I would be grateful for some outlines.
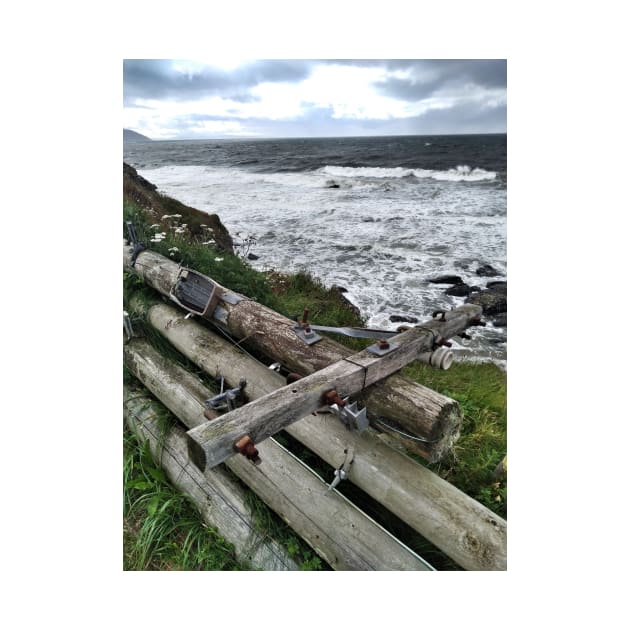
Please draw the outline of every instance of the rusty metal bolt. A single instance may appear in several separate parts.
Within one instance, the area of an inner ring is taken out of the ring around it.
[[[250,437],[246,435],[236,442],[235,447],[236,450],[247,458],[255,463],[259,462],[258,451]]]
[[[389,348],[390,346],[389,342],[387,340],[381,339],[378,343],[379,349],[384,350]]]
[[[345,407],[345,402],[341,399],[336,390],[332,389],[324,393],[323,398],[324,403],[329,406],[336,404],[340,407]]]
[[[314,337],[314,333],[310,327],[311,326],[306,325],[304,329],[304,333],[305,337],[310,339],[310,338]]]
[[[308,325],[308,321],[309,309],[307,308],[305,308],[303,312],[301,323],[303,326],[307,326]]]

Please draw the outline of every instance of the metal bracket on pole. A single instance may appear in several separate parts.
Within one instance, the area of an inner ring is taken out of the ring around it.
[[[385,340],[381,340],[377,343],[369,346],[365,349],[376,356],[383,356],[391,352],[400,346],[399,344]]]
[[[323,338],[313,331],[308,320],[308,315],[309,311],[306,307],[303,312],[303,315],[301,320],[297,317],[297,324],[291,327],[297,336],[308,345],[312,345]]]
[[[299,338],[307,344],[311,345],[322,339],[322,337],[313,331],[309,325],[304,326],[296,325],[291,327]]]
[[[209,317],[213,312],[222,296],[222,291],[216,283],[208,277],[193,270],[182,267],[179,271],[176,282],[171,289],[169,297],[180,306],[191,313],[205,317]]]
[[[247,384],[246,379],[241,379],[238,387],[225,391],[223,391],[224,380],[222,376],[221,385],[221,392],[217,395],[203,402],[207,407],[216,411],[231,411],[237,408],[237,402],[242,402],[244,397],[244,390]]]
[[[333,480],[326,491],[327,493],[336,487],[339,483],[347,478],[349,470],[353,462],[354,458],[354,451],[352,447],[349,447],[343,450],[345,455],[343,464],[339,468],[334,471],[334,476]]]
[[[366,408],[359,410],[356,402],[348,403],[349,397],[341,398],[335,390],[330,390],[324,394],[324,401],[329,407],[339,418],[349,430],[356,430],[360,432],[368,428],[369,424]]]

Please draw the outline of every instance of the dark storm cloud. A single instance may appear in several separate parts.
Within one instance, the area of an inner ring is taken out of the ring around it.
[[[251,88],[263,82],[294,82],[306,78],[310,73],[313,65],[311,61],[287,60],[263,60],[244,64],[231,71],[210,67],[188,74],[177,71],[171,60],[123,60],[123,71],[124,102],[128,105],[134,104],[137,99],[166,99],[179,100],[192,99],[215,95],[241,102],[250,102],[257,99],[248,92]]]
[[[493,89],[498,88],[506,88],[507,78],[506,60],[392,60],[385,63],[388,69],[409,71],[410,76],[406,78],[392,77],[380,82],[375,83],[375,87],[384,95],[412,102],[431,97],[443,88],[455,88],[473,85],[479,88]]]

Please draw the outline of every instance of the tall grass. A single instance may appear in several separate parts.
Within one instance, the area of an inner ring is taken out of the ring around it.
[[[233,547],[215,531],[203,523],[194,505],[168,482],[162,469],[153,461],[148,444],[142,445],[128,429],[124,431],[123,494],[123,513],[124,551],[123,566],[125,570],[241,570],[249,568],[236,560]]]

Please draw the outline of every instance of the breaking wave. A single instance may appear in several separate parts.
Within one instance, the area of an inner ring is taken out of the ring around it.
[[[466,165],[461,165],[451,169],[445,170],[413,169],[407,169],[400,167],[391,168],[375,167],[349,167],[326,165],[320,170],[323,174],[334,177],[359,178],[396,178],[415,177],[421,179],[429,178],[440,181],[472,181],[495,180],[497,173],[480,168],[472,168]]]

